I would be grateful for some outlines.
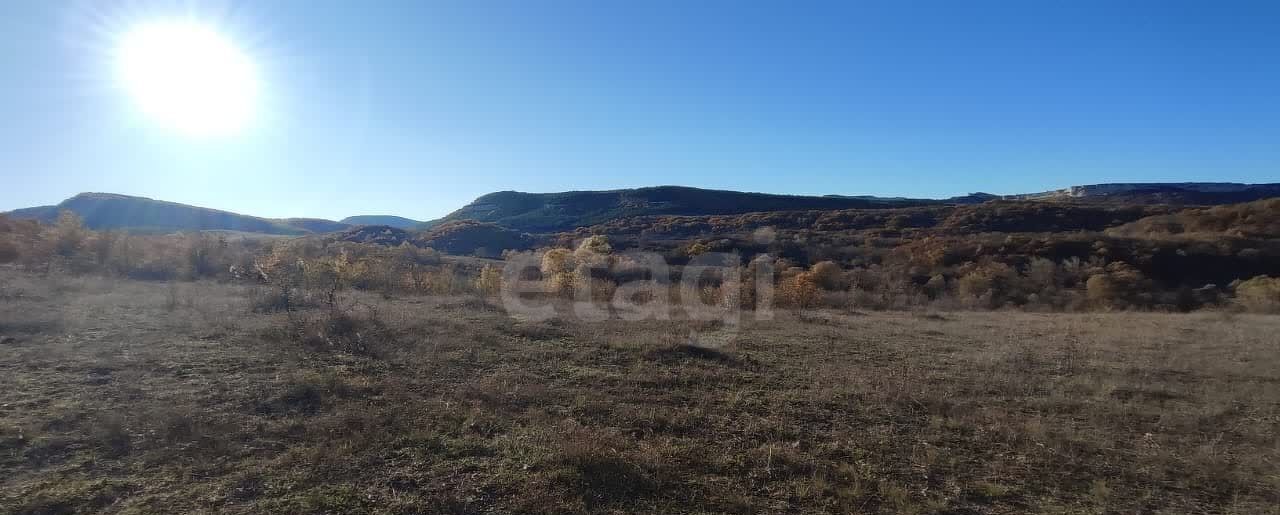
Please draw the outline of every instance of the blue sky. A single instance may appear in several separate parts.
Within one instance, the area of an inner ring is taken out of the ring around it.
[[[310,1],[276,0],[65,2],[19,0],[0,3],[0,173],[6,174],[0,210],[54,203],[83,190],[133,194],[271,217],[394,214],[421,219],[438,217],[487,192],[618,188],[668,184],[783,193],[943,197],[977,191],[1012,194],[1096,182],[1163,181],[1280,182],[1280,2],[1187,1],[728,1],[712,0]],[[148,122],[113,81],[107,57],[117,35],[139,22],[183,15],[214,27],[254,58],[263,90],[252,123],[239,133],[197,139]]]

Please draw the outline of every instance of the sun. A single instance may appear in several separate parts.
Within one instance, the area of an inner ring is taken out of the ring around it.
[[[140,24],[123,33],[116,47],[115,62],[118,79],[140,110],[155,122],[178,131],[194,135],[223,135],[237,132],[248,123],[253,113],[258,91],[258,84],[252,60],[229,40],[207,26],[187,21],[165,21]]]

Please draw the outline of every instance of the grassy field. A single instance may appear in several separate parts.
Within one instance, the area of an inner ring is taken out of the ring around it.
[[[733,329],[703,322],[529,322],[509,317],[490,301],[463,297],[384,297],[349,292],[341,301],[350,315],[334,319],[320,306],[293,313],[255,311],[265,292],[243,285],[30,276],[0,269],[0,512],[13,513],[1025,513],[1161,512],[1277,513],[1280,497],[1280,317],[1224,314],[1101,314],[842,312],[779,313],[775,319]]]

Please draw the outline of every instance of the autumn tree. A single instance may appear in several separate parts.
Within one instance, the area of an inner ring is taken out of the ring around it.
[[[88,235],[81,218],[73,212],[68,210],[62,210],[59,215],[53,229],[53,250],[56,255],[64,257],[72,257],[82,248]]]
[[[1257,276],[1237,284],[1235,288],[1236,296],[1236,303],[1248,311],[1266,313],[1280,313],[1280,278],[1274,278],[1266,276]]]

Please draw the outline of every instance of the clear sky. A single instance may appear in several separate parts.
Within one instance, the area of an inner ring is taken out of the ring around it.
[[[1280,182],[1280,2],[1145,0],[878,1],[560,0],[357,1],[275,0],[76,2],[9,0],[0,4],[0,162],[0,210],[57,202],[82,190],[126,193],[270,217],[394,214],[420,219],[436,218],[487,192],[604,189],[670,184],[780,193],[942,197],[977,191],[1016,193],[1098,182],[1161,181]],[[141,22],[186,16],[212,27],[253,59],[260,89],[251,121],[234,134],[200,138],[152,123],[121,89],[108,61],[120,35]]]

